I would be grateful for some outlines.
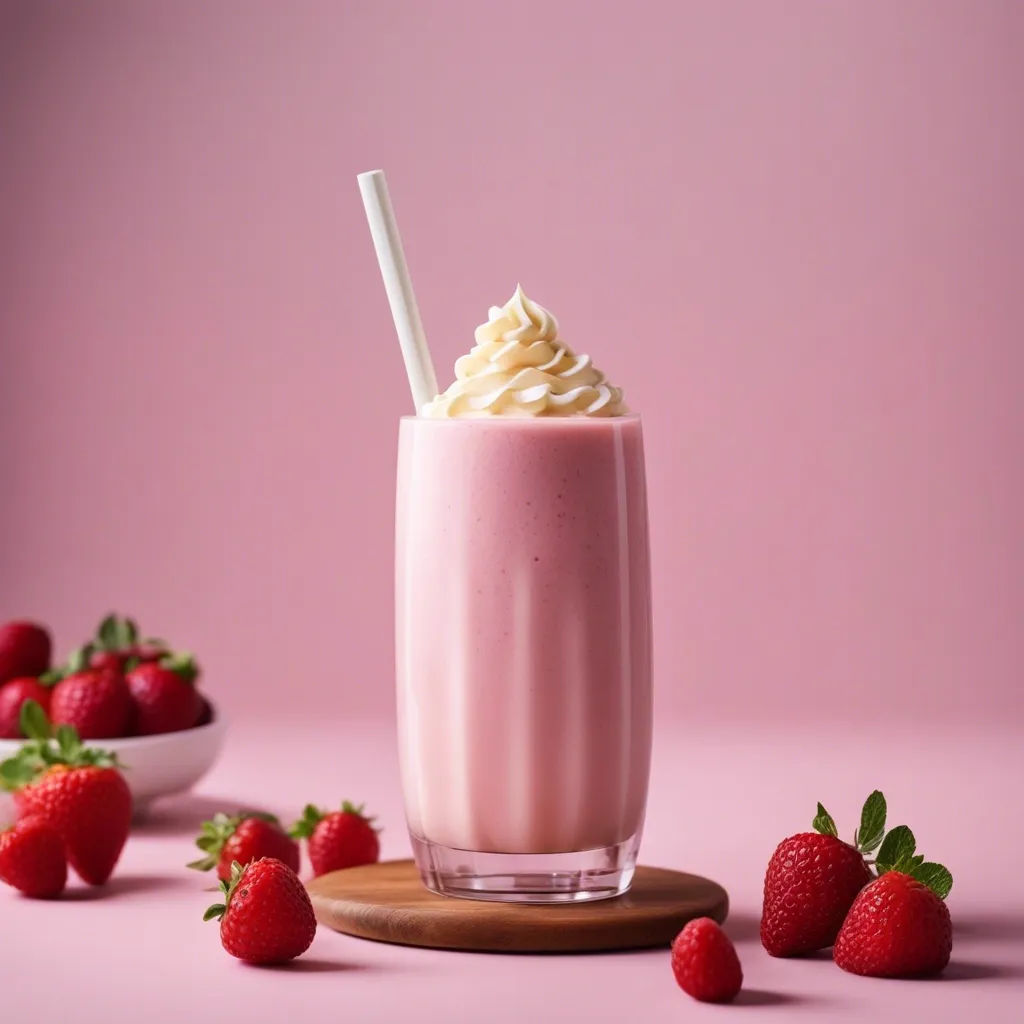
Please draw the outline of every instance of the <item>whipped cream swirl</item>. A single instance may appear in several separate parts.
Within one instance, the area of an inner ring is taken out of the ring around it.
[[[526,297],[519,285],[506,306],[490,308],[488,322],[475,329],[475,348],[455,362],[456,381],[444,392],[425,405],[421,411],[426,417],[545,416],[619,416],[628,412],[619,389],[609,384],[587,355],[577,355],[558,335],[558,323],[549,311]]]

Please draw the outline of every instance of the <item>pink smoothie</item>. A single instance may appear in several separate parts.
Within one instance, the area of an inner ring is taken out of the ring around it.
[[[397,677],[403,782],[409,831],[428,842],[456,849],[498,853],[555,853],[597,849],[624,842],[642,830],[649,771],[652,720],[649,555],[643,444],[639,417],[404,420],[400,432],[397,519]]]

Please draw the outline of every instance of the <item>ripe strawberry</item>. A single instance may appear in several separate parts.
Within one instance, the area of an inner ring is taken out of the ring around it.
[[[71,675],[58,682],[53,689],[50,705],[50,715],[55,724],[73,726],[82,738],[89,739],[121,737],[128,734],[133,712],[130,692],[124,678],[119,672],[86,670]]]
[[[262,858],[244,868],[238,863],[233,864],[230,879],[221,883],[226,902],[209,907],[203,920],[220,919],[220,934],[223,947],[231,955],[248,963],[261,964],[283,963],[299,956],[309,948],[315,935],[316,921],[309,896],[295,872],[287,865],[273,858]]]
[[[273,858],[285,863],[293,872],[298,872],[300,864],[300,846],[285,832],[275,816],[259,812],[241,812],[233,817],[219,812],[211,821],[204,822],[196,844],[205,856],[187,865],[196,870],[207,871],[216,867],[218,878],[223,882],[231,879],[232,864],[237,862],[243,866],[261,858]]]
[[[95,636],[85,648],[89,656],[88,664],[94,668],[112,667],[127,671],[136,664],[158,661],[172,654],[167,643],[158,639],[141,639],[137,623],[134,619],[113,613],[104,618],[97,628]],[[195,676],[198,671],[194,669]]]
[[[208,701],[200,696],[200,713],[195,725],[197,727],[210,724],[213,720],[213,711],[212,707]]]
[[[52,728],[41,706],[29,700],[22,708],[21,729],[30,738],[15,756],[0,764],[0,787],[13,791],[18,817],[39,816],[59,834],[64,842],[69,864],[86,883],[102,885],[110,876],[128,837],[132,811],[132,799],[115,754],[83,746],[75,729],[66,725],[56,728],[56,738],[51,738]]]
[[[41,817],[23,817],[13,828],[0,833],[0,880],[33,898],[53,898],[64,890],[67,880],[67,863],[64,844],[59,834]]]
[[[834,951],[834,960],[839,967],[854,974],[876,977],[914,977],[939,973],[948,965],[952,947],[952,929],[949,911],[942,898],[929,886],[902,871],[889,871],[867,886],[855,900],[837,938]]]
[[[307,805],[301,818],[290,830],[294,837],[307,839],[307,852],[316,877],[335,870],[375,863],[379,858],[379,842],[377,832],[372,825],[372,819],[363,816],[364,805],[356,806],[345,800],[340,811],[327,813],[313,805]]]
[[[130,656],[129,652],[101,651],[93,651],[89,656],[88,666],[92,671],[122,673]]]
[[[50,636],[46,629],[36,624],[27,622],[10,622],[0,627],[0,684],[21,677],[37,677],[49,671],[52,649],[52,644]]]
[[[23,704],[28,700],[35,700],[48,712],[52,692],[36,678],[18,678],[0,685],[0,738],[13,739],[22,737],[20,726],[20,715]]]
[[[816,832],[796,834],[780,843],[771,858],[766,872],[760,938],[765,949],[771,956],[784,957],[808,953],[832,945],[847,913],[857,894],[873,877],[862,854],[875,849],[881,841],[885,820],[885,800],[880,792],[874,791],[864,806],[861,823],[853,847],[839,840],[834,822],[819,802],[814,824]]]
[[[673,972],[679,986],[692,997],[702,1002],[725,1002],[733,999],[741,989],[743,977],[741,966],[733,943],[713,919],[704,917],[689,921],[673,942],[671,960]]]
[[[126,679],[134,706],[136,727],[139,734],[147,735],[179,731],[192,728],[197,722],[203,710],[202,700],[193,684],[189,671],[191,660],[181,661],[167,659],[163,662],[146,662],[139,664],[128,673]]]

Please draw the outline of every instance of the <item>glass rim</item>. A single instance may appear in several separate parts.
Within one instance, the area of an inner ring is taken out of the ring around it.
[[[567,416],[550,415],[544,416],[503,416],[499,415],[479,416],[431,417],[412,414],[405,414],[399,417],[400,422],[417,422],[439,424],[498,424],[521,427],[542,424],[565,426],[570,424],[593,427],[613,425],[617,423],[642,421],[641,414],[636,411],[617,416],[589,416],[585,414],[575,414]]]

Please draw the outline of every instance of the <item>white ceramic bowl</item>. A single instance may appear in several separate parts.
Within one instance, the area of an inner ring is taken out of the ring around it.
[[[157,735],[85,741],[90,745],[115,752],[125,767],[124,775],[133,794],[135,817],[144,816],[153,800],[188,791],[210,770],[220,753],[227,724],[223,714],[211,706],[213,716],[210,723],[187,730]],[[11,795],[0,791],[0,823],[14,818]],[[21,741],[0,739],[0,761],[10,757],[19,749]]]

